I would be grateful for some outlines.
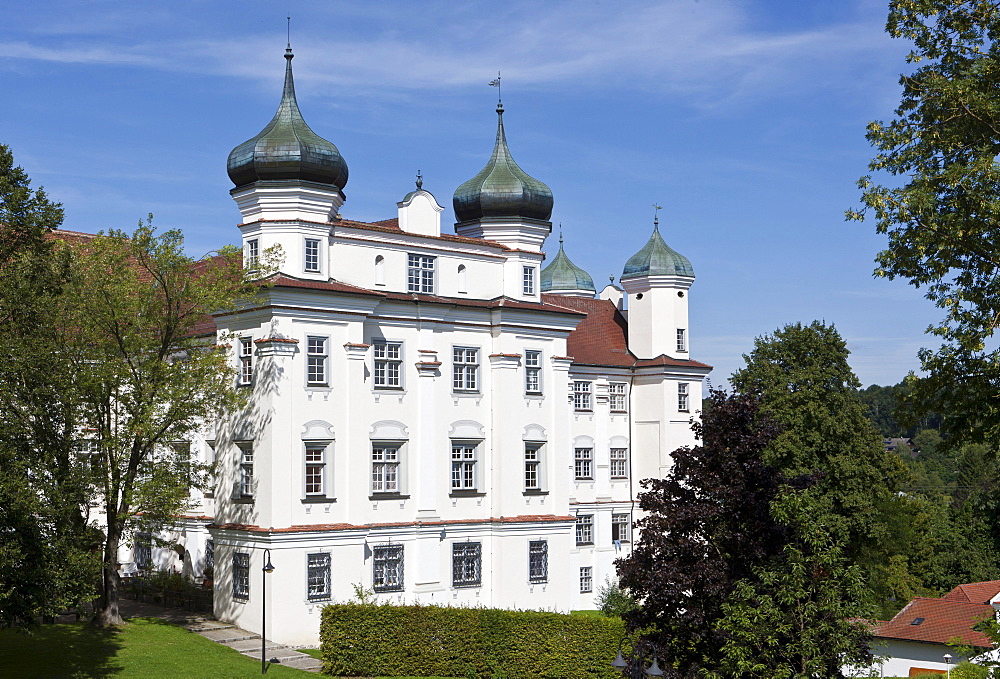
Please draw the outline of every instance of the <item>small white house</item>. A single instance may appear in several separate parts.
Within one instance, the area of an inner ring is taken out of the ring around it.
[[[921,673],[935,673],[946,674],[949,669],[969,658],[958,654],[953,645],[957,643],[984,651],[993,648],[992,640],[973,628],[980,622],[993,618],[1000,603],[1000,580],[959,585],[940,599],[916,597],[891,620],[877,624],[874,630],[875,641],[873,651],[879,659],[876,666],[881,665],[881,676],[911,677]]]

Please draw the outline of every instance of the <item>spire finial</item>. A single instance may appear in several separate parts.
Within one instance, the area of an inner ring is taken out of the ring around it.
[[[654,230],[658,230],[658,223],[659,225],[658,217],[658,213],[663,207],[655,203],[653,205],[655,211],[654,214]]]
[[[613,275],[609,276],[610,285],[614,285],[615,280],[615,276]]]
[[[502,115],[503,111],[503,107],[500,86],[501,88],[501,77],[499,69],[497,78],[489,82],[489,86],[497,87],[498,91],[498,98],[497,113]]]
[[[285,57],[290,60],[293,56],[291,47],[290,46],[290,15],[285,17],[287,22],[286,27],[286,52]]]
[[[418,190],[422,189],[423,182],[422,177],[422,175],[420,170],[418,170],[416,177],[416,186]]]
[[[560,221],[559,226],[559,240],[560,246],[561,248],[563,244],[563,240],[562,225]]]

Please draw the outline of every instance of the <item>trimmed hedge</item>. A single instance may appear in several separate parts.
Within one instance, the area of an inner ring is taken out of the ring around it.
[[[621,675],[610,666],[624,633],[622,619],[580,615],[478,608],[459,608],[428,606],[403,606],[351,603],[325,606],[323,610],[320,635],[324,673],[335,676],[411,676],[490,677],[498,679],[541,678],[615,678]]]

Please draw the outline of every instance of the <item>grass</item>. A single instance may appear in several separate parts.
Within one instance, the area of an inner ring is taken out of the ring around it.
[[[97,630],[84,623],[72,623],[43,626],[29,635],[10,630],[0,630],[0,664],[4,676],[26,679],[81,679],[100,678],[133,679],[177,678],[194,679],[232,679],[261,676],[260,662],[175,625],[157,619],[137,618],[112,631]],[[321,676],[278,665],[271,665],[266,676],[270,679],[314,677]]]

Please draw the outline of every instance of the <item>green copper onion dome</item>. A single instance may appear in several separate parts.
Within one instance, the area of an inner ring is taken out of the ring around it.
[[[666,245],[658,229],[658,220],[655,220],[653,233],[649,240],[643,248],[629,259],[625,265],[621,279],[626,279],[652,275],[665,275],[684,276],[693,278],[695,274],[689,260]]]
[[[549,265],[540,271],[540,287],[542,292],[563,291],[587,291],[591,293],[596,292],[592,277],[585,271],[573,264],[564,251],[562,234],[560,234],[558,253]]]
[[[348,181],[348,167],[336,146],[314,133],[303,119],[296,100],[291,63],[294,56],[290,47],[286,51],[286,72],[282,98],[277,111],[270,123],[256,136],[233,149],[228,157],[228,173],[237,188],[260,180],[299,180],[333,185],[342,190]]]
[[[495,146],[491,159],[477,175],[459,186],[454,195],[453,204],[457,221],[462,222],[492,217],[527,218],[546,221],[550,218],[553,207],[553,196],[548,186],[525,173],[512,158],[506,142],[503,123],[503,107],[501,103],[497,109],[498,117],[498,128]]]

